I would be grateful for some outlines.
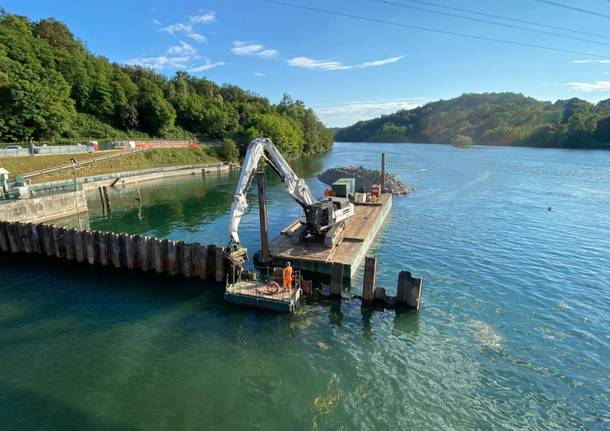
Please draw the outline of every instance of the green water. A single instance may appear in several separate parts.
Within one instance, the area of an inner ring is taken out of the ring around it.
[[[337,144],[332,152],[317,159],[299,161],[296,168],[318,195],[324,188],[312,176],[326,167],[349,164],[376,167],[380,148],[387,153],[388,169],[418,189],[414,195],[394,199],[393,213],[371,251],[380,257],[379,283],[393,292],[398,269],[409,269],[424,277],[423,306],[419,313],[363,312],[357,302],[306,304],[296,316],[281,316],[235,307],[222,301],[222,286],[93,268],[1,256],[0,278],[0,430],[57,430],[342,429],[351,430],[412,429],[449,430],[577,429],[607,430],[610,426],[610,152],[478,148],[464,151],[447,146],[392,144]],[[142,205],[138,206],[133,187],[112,191],[113,216],[104,219],[96,194],[90,195],[90,228],[148,234],[205,243],[226,244],[228,212],[237,177],[227,175],[185,178],[141,185]],[[270,230],[276,233],[298,214],[298,208],[283,192],[278,181],[269,176]],[[258,246],[256,205],[239,230],[245,243],[253,252]],[[351,287],[355,294],[361,289],[358,278]]]

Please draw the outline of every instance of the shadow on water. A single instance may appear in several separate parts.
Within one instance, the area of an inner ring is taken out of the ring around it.
[[[227,305],[223,299],[223,284],[161,275],[149,272],[131,271],[56,260],[52,258],[28,255],[1,255],[0,271],[3,275],[2,286],[7,288],[0,291],[0,297],[4,303],[29,304],[28,310],[14,316],[3,316],[0,320],[4,329],[1,339],[4,349],[37,341],[50,340],[64,334],[89,334],[107,330],[118,325],[137,323],[176,308],[184,308],[192,314],[204,309],[210,313],[226,311]],[[60,325],[56,328],[49,324],[67,318],[77,321],[79,325]],[[10,332],[35,323],[46,322],[35,331]],[[44,284],[30,282],[34,278],[47,280]]]
[[[0,411],[0,419],[3,431],[20,431],[28,429],[53,430],[96,430],[119,431],[129,431],[136,430],[136,427],[110,423],[65,402],[53,397],[10,385],[5,382],[0,382],[0,397],[3,407]],[[32,424],[37,424],[33,429]]]

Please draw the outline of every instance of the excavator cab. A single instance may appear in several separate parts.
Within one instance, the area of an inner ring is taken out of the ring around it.
[[[329,197],[316,202],[311,206],[307,216],[307,223],[312,232],[321,235],[331,227],[353,215],[353,206],[347,198]]]
[[[312,205],[307,214],[307,223],[313,233],[322,234],[333,223],[334,217],[334,206],[330,198],[317,202]]]

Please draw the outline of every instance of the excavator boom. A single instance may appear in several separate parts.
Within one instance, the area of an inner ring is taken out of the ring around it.
[[[270,139],[255,139],[249,145],[244,159],[241,173],[231,208],[229,226],[230,239],[229,244],[229,258],[239,266],[247,259],[247,254],[245,249],[241,247],[238,231],[239,225],[243,216],[248,210],[247,194],[257,170],[258,163],[264,158],[283,181],[285,190],[303,208],[305,215],[305,220],[301,226],[299,238],[312,238],[316,240],[323,238],[326,247],[333,247],[342,238],[341,234],[347,221],[354,215],[354,206],[347,198],[327,198],[317,201],[313,196],[308,186],[301,178],[297,177],[293,170],[279,152]]]
[[[270,139],[255,139],[249,145],[244,159],[241,173],[236,191],[233,200],[231,209],[229,229],[230,233],[230,243],[236,247],[240,246],[238,228],[242,217],[248,208],[246,196],[256,172],[259,161],[264,157],[273,167],[276,172],[280,175],[287,193],[300,205],[307,211],[316,201],[306,183],[296,175],[292,169],[274,145]]]

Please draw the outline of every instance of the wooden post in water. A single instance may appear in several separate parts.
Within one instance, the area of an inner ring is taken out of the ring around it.
[[[331,269],[331,296],[341,296],[343,284],[343,264],[337,262],[333,262]]]
[[[110,200],[108,194],[107,187],[105,186],[104,185],[102,189],[103,191],[105,202],[107,216],[111,214],[111,209]]]
[[[37,253],[41,255],[43,254],[42,235],[42,225],[40,224],[29,224],[32,233],[32,237],[34,250]]]
[[[18,238],[21,243],[22,250],[27,253],[31,253],[31,245],[26,227],[27,226],[22,223],[16,223],[16,226]]]
[[[102,187],[100,186],[98,186],[98,190],[102,207],[102,212],[105,217],[106,210],[105,212],[105,202],[103,194]]]
[[[400,271],[398,279],[397,293],[396,298],[396,303],[402,303],[418,310],[420,308],[423,280],[420,278],[416,278],[412,277],[411,273],[407,271]]]
[[[215,274],[215,281],[220,282],[224,281],[224,252],[223,248],[216,248]]]
[[[143,271],[148,271],[148,265],[147,261],[148,257],[147,242],[147,237],[140,235],[134,235],[134,248],[137,249],[136,255],[137,255],[135,266],[136,267]]]
[[[120,240],[121,240],[120,236],[112,232],[109,236],[110,240],[111,254],[111,261],[113,265],[117,269],[121,267],[120,250]]]
[[[7,241],[9,245],[9,250],[13,253],[17,253],[21,251],[18,241],[16,240],[17,236],[15,230],[14,222],[8,222],[5,226],[7,238]]]
[[[363,302],[368,304],[374,301],[374,292],[376,285],[376,281],[377,257],[368,257],[368,255],[365,259],[364,271],[363,288]]]
[[[382,153],[381,156],[381,174],[380,183],[381,193],[384,193],[385,191],[385,153]]]
[[[269,247],[268,224],[268,219],[266,203],[265,177],[264,170],[260,169],[257,173],[258,194],[259,206],[260,231],[261,241],[261,252],[260,259],[261,263],[266,264],[269,260]]]
[[[75,259],[76,257],[77,262],[82,262],[85,260],[85,256],[83,244],[83,232],[79,230],[75,230],[74,235]]]
[[[135,256],[134,241],[133,236],[126,234],[124,235],[125,265],[128,269],[134,269],[135,265]]]
[[[210,280],[215,280],[216,274],[216,246],[212,244],[206,247],[207,251],[206,262],[206,272],[205,279]]]
[[[164,269],[162,241],[157,239],[153,239],[153,246],[154,266],[156,273],[162,273]]]
[[[109,240],[109,234],[100,231],[99,236],[99,252],[100,264],[103,266],[107,266],[109,263],[109,244],[108,246]]]
[[[53,233],[54,229],[48,225],[43,225],[43,235],[44,251],[47,256],[55,256],[55,249]]]
[[[0,222],[0,248],[3,252],[7,252],[10,251],[10,248],[5,228],[6,222]]]
[[[167,270],[170,276],[176,275],[178,271],[177,259],[177,255],[176,242],[174,241],[168,241],[167,246]]]
[[[65,258],[65,232],[66,232],[65,228],[59,228],[53,227],[54,234],[54,238],[56,253],[56,257],[61,258]]]
[[[95,264],[95,260],[96,254],[93,232],[89,231],[84,231],[84,240],[86,252],[86,258],[87,262],[91,265]]]

